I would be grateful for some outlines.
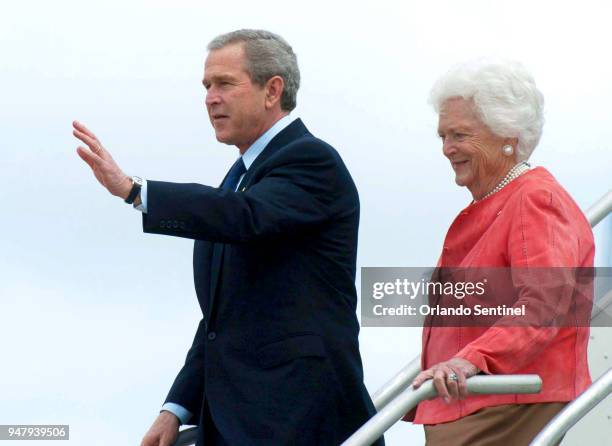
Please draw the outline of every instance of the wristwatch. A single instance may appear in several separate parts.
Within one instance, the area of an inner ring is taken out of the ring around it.
[[[131,179],[132,183],[132,187],[127,197],[124,201],[128,204],[132,204],[135,200],[138,195],[140,194],[143,182],[141,178],[136,176],[132,176]]]

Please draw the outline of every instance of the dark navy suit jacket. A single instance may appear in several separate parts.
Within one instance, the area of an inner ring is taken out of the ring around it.
[[[338,154],[331,146],[312,136],[299,119],[277,134],[249,168],[236,192],[197,184],[182,184],[148,181],[148,210],[143,222],[145,232],[184,237],[195,239],[193,262],[196,292],[203,315],[185,362],[165,401],[180,404],[197,416],[201,426],[205,399],[218,430],[231,445],[338,445],[375,413],[364,383],[358,344],[359,325],[356,316],[355,273],[359,215],[358,194],[350,175]],[[223,246],[220,267],[211,272],[211,259],[215,243]]]

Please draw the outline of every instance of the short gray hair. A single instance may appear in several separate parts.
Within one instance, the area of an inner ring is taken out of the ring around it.
[[[296,106],[297,102],[296,98],[300,83],[300,74],[297,62],[297,58],[290,45],[280,36],[271,32],[263,30],[243,29],[220,35],[213,39],[207,46],[209,51],[220,49],[228,45],[236,43],[244,43],[246,59],[246,69],[252,81],[258,85],[263,86],[272,76],[280,76],[285,83],[280,102],[281,108],[286,111],[292,111]]]
[[[518,138],[518,161],[527,160],[539,142],[544,122],[543,110],[544,102],[543,96],[536,86],[532,76],[523,65],[515,61],[495,59],[479,59],[455,66],[437,81],[431,91],[429,101],[438,113],[447,100],[458,97],[473,101],[475,110],[482,122],[495,134],[501,137]]]

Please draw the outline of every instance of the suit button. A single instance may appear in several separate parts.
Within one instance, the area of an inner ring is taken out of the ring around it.
[[[214,332],[209,332],[208,335],[208,340],[212,341],[216,339],[216,333]]]

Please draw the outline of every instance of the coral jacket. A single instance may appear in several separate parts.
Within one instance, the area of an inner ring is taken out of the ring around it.
[[[543,168],[535,168],[519,177],[493,196],[471,204],[458,215],[449,228],[439,262],[440,267],[593,267],[594,243],[590,225],[575,202],[548,171]],[[571,401],[586,389],[591,382],[587,360],[588,327],[424,327],[421,363],[423,370],[456,356],[468,360],[487,374],[537,374],[544,380],[541,392],[536,394],[490,395],[471,395],[464,400],[447,404],[440,398],[423,402],[418,405],[414,422],[421,424],[436,424],[456,420],[487,406],[542,402]]]

